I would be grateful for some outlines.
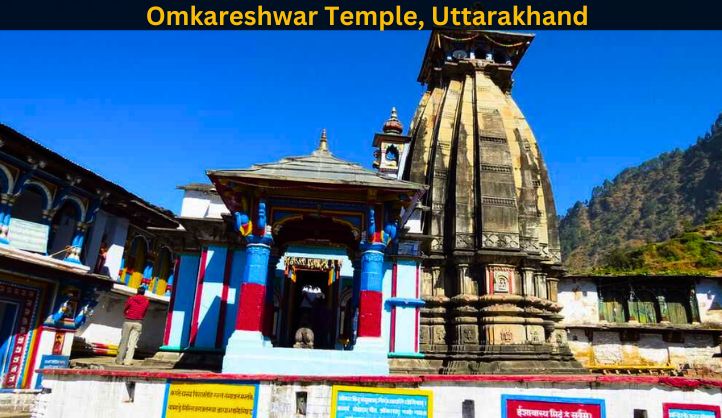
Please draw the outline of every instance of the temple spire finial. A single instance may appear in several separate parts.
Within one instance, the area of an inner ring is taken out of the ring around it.
[[[320,141],[319,142],[318,151],[321,151],[328,152],[328,148],[327,133],[326,129],[324,128],[321,133]]]
[[[400,135],[403,131],[403,125],[398,118],[396,107],[392,107],[390,116],[388,120],[384,123],[383,128],[384,133]]]

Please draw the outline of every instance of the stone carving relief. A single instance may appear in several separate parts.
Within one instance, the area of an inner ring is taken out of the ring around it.
[[[431,328],[427,326],[421,326],[420,328],[419,339],[419,343],[425,345],[427,345],[431,343]]]
[[[446,334],[445,330],[443,326],[434,326],[433,329],[433,344],[437,344],[442,345],[446,343],[445,338],[446,338]]]
[[[444,296],[445,292],[443,270],[441,267],[432,267],[431,270],[433,293],[436,296]]]
[[[520,248],[525,251],[536,253],[541,251],[539,246],[538,239],[531,237],[520,237]]]
[[[438,237],[431,239],[430,246],[432,251],[442,251],[443,249],[443,241]]]
[[[509,328],[505,328],[501,330],[499,335],[500,335],[501,342],[507,344],[512,343],[513,339],[513,333]]]
[[[510,290],[509,282],[509,278],[505,272],[496,272],[494,276],[494,292],[504,293],[508,293]]]
[[[501,206],[516,207],[516,200],[512,198],[505,198],[489,196],[482,196],[482,204],[487,205],[497,206]]]
[[[482,235],[482,247],[487,248],[519,248],[519,238],[518,234],[506,233],[484,232]]]
[[[474,248],[474,235],[469,233],[456,233],[456,240],[455,244],[456,248]]]
[[[461,329],[461,344],[477,344],[478,342],[476,326],[462,326]]]

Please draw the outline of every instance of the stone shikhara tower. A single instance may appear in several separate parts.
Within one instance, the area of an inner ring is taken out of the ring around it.
[[[496,32],[436,30],[432,33],[418,80],[428,87],[421,100],[409,131],[411,140],[401,158],[399,176],[404,179],[428,185],[429,189],[409,221],[407,237],[419,240],[424,255],[421,292],[426,304],[422,311],[419,339],[429,367],[447,373],[501,373],[578,370],[579,366],[567,348],[565,331],[559,327],[561,305],[556,304],[557,282],[562,271],[556,211],[548,174],[532,130],[511,96],[512,73],[534,37],[526,34]]]

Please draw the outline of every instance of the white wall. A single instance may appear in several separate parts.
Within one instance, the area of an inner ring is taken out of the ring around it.
[[[111,345],[117,345],[120,341],[122,326],[124,319],[123,311],[126,300],[135,292],[115,290],[103,293],[99,298],[99,303],[95,308],[93,314],[77,332],[75,336],[82,337],[88,343],[97,343]],[[168,302],[159,298],[152,298],[146,317],[143,322],[143,329],[138,345],[138,349],[143,351],[156,352],[162,344],[163,336],[167,314]]]
[[[108,240],[109,248],[106,257],[105,266],[107,269],[106,273],[114,280],[118,280],[120,267],[122,262],[129,224],[128,220],[124,218],[109,217],[106,223],[105,228],[108,233]]]
[[[599,322],[598,299],[597,287],[594,281],[589,279],[568,279],[562,278],[558,285],[558,301],[562,306],[563,324],[595,324]]]
[[[722,279],[718,278],[701,278],[696,287],[698,305],[700,314],[700,318],[703,323],[713,323],[722,325]]]
[[[722,393],[719,388],[701,388],[685,390],[659,385],[644,385],[633,383],[604,384],[600,383],[497,382],[481,381],[458,381],[445,383],[430,382],[421,384],[419,388],[433,391],[433,416],[437,418],[461,417],[462,404],[466,399],[474,402],[475,416],[479,418],[502,418],[502,395],[518,395],[569,398],[588,398],[605,400],[606,418],[632,418],[634,409],[646,410],[649,418],[662,418],[662,403],[681,403],[711,405],[722,405]],[[51,376],[44,377],[44,385],[52,389],[51,393],[40,395],[36,404],[35,417],[60,418],[93,417],[116,418],[161,417],[164,409],[165,380],[146,380],[142,378],[116,378],[74,375],[66,376]],[[331,394],[331,384],[325,383],[296,381],[284,383],[263,383],[259,384],[257,417],[282,418],[295,417],[296,391],[307,391],[307,418],[325,418],[330,416]],[[129,401],[126,381],[136,381],[134,401]],[[377,382],[368,386],[382,386],[416,388],[412,383],[407,385]]]
[[[193,190],[186,190],[183,198],[180,216],[194,218],[221,218],[221,215],[228,213],[226,206],[215,192],[208,192]]]

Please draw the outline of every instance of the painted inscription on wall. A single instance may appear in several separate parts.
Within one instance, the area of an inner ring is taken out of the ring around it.
[[[332,418],[390,418],[401,417],[428,418],[432,417],[433,401],[433,392],[425,390],[380,388],[345,386],[334,385],[332,389]]]
[[[164,418],[217,418],[230,416],[237,417],[255,418],[257,406],[257,384],[213,383],[205,383],[182,381],[169,381],[166,390]]]
[[[598,399],[576,398],[542,397],[530,396],[502,395],[502,418],[526,418],[530,417],[553,418],[605,418],[605,405],[603,400]]]
[[[46,253],[49,234],[49,226],[44,224],[27,221],[17,218],[11,218],[8,233],[8,239],[12,247],[28,251],[42,253]]]
[[[42,355],[39,369],[57,369],[68,368],[69,364],[69,356],[59,355]],[[39,374],[37,379],[35,389],[42,389],[42,379],[43,375]],[[63,332],[58,334],[63,335]]]
[[[663,406],[663,418],[720,418],[720,407],[713,405],[666,403]]]

